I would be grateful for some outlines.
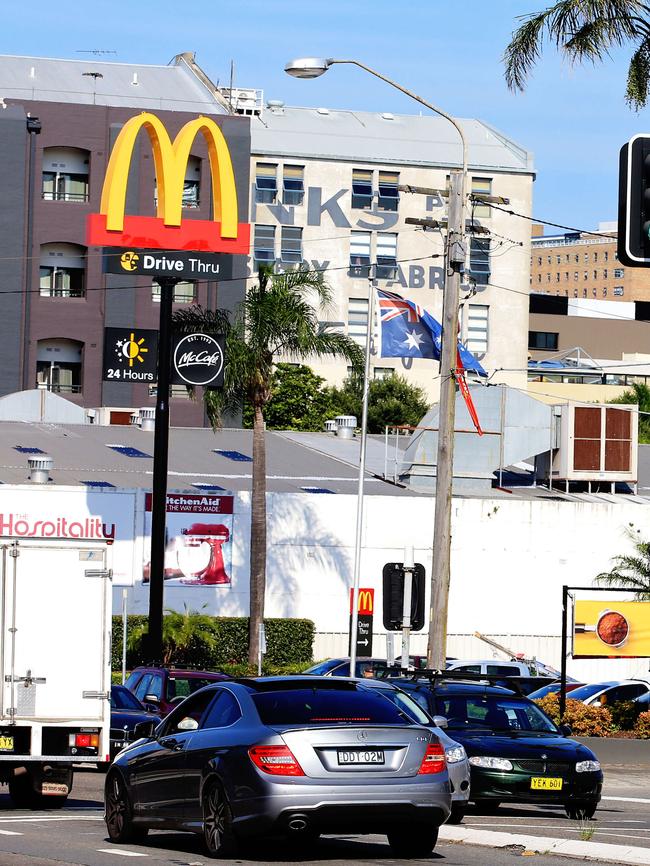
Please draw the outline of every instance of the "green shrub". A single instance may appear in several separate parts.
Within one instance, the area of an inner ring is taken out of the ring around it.
[[[634,729],[634,733],[636,737],[644,739],[650,739],[650,711],[646,711],[639,714]]]
[[[636,703],[632,701],[622,701],[607,705],[612,717],[612,723],[614,731],[631,731],[635,726],[638,717],[640,713],[640,706]]]
[[[248,656],[248,618],[209,617],[215,637],[214,645],[209,647],[200,641],[174,656],[173,663],[179,666],[187,665],[208,670],[222,670],[234,666],[247,666]],[[266,619],[265,623],[267,650],[264,660],[265,667],[286,669],[294,666],[301,670],[311,663],[314,626],[313,621],[302,619]],[[122,619],[119,615],[113,617],[112,670],[120,671],[122,667]],[[140,649],[127,651],[127,668],[131,669],[137,665],[146,663],[148,659],[142,657]],[[128,620],[128,631],[147,623],[147,617],[143,615],[129,615]]]
[[[582,702],[568,698],[566,702],[566,708],[564,716],[560,719],[559,706],[559,697],[555,694],[551,694],[535,701],[546,714],[557,724],[569,724],[575,736],[607,737],[613,730],[612,715],[609,709],[602,707],[588,706]]]

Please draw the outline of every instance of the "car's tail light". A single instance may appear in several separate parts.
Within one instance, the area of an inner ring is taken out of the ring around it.
[[[446,764],[445,753],[441,743],[436,743],[427,745],[426,752],[420,768],[418,774],[435,774],[444,771]]]
[[[288,746],[258,746],[249,748],[249,755],[255,766],[267,773],[272,775],[291,776],[303,776],[305,775],[300,765],[292,753]]]

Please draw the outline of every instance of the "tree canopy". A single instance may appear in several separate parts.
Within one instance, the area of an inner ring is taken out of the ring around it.
[[[639,408],[638,425],[639,443],[646,444],[650,444],[650,387],[644,383],[633,383],[630,390],[626,391],[620,396],[611,400],[612,403],[623,404],[638,404]]]

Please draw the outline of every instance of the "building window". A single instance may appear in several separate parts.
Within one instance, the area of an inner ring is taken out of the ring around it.
[[[614,286],[613,289],[613,295],[616,296],[623,296],[624,294],[624,287],[622,286]]]
[[[373,197],[372,182],[372,170],[353,169],[352,176],[352,208],[361,209],[371,209]]]
[[[86,249],[80,246],[64,243],[50,243],[41,245],[40,264],[40,295],[46,297],[82,298],[85,294],[85,275]]]
[[[395,369],[390,367],[373,367],[373,378],[376,380],[383,380],[387,379],[391,377],[395,374]]]
[[[594,252],[594,262],[596,263],[598,260],[598,252]]]
[[[369,274],[369,270],[371,259],[370,254],[371,236],[371,232],[362,232],[352,231],[350,237],[350,276],[357,277],[367,277]]]
[[[605,286],[602,291],[603,297],[606,297],[607,295],[607,289]]]
[[[603,269],[603,279],[608,279],[608,271],[607,269]]]
[[[183,208],[198,208],[200,205],[200,188],[201,166],[201,159],[194,156],[190,156],[187,164],[184,181],[182,204]]]
[[[567,281],[569,280],[569,272],[565,272],[564,278],[566,282]]]
[[[39,340],[37,346],[37,363],[36,388],[59,393],[80,393],[82,389],[82,357],[84,344],[78,341],[60,338]]]
[[[254,228],[254,261],[258,263],[270,263],[275,261],[275,226],[261,225],[256,224]]]
[[[584,281],[587,281],[588,279],[588,271],[584,271]]]
[[[348,301],[348,334],[351,339],[365,347],[368,331],[368,300],[365,298],[350,298]]]
[[[192,281],[180,281],[174,285],[173,292],[173,303],[181,304],[188,303],[192,303],[196,301],[196,283]],[[161,293],[160,286],[157,282],[152,282],[152,302],[160,302]]]
[[[561,262],[561,256],[557,255],[559,256],[556,256],[556,264],[558,264],[558,266]]]
[[[376,271],[375,275],[377,279],[394,280],[397,270],[397,233],[380,233],[377,234],[377,258]]]
[[[378,176],[378,204],[380,209],[390,211],[397,211],[399,202],[399,192],[398,188],[399,182],[399,174],[393,172],[379,171]]]
[[[603,255],[604,257],[604,261],[607,262],[608,260],[608,251],[604,251]]]
[[[290,165],[285,164],[283,168],[283,204],[288,205],[298,205],[302,204],[304,197],[304,166]]]
[[[624,269],[622,268],[615,268],[613,274],[615,279],[620,279],[624,278]]]
[[[583,288],[583,297],[586,298],[587,296],[587,292],[588,292],[587,288]]]
[[[255,199],[256,203],[271,204],[276,201],[277,193],[277,165],[268,163],[257,163],[256,168],[255,195]]]
[[[578,272],[574,272],[574,281],[577,281],[578,279]]]
[[[548,273],[546,275],[547,282],[550,282],[551,280],[551,275],[552,274]]]
[[[89,161],[90,155],[88,151],[76,148],[56,147],[50,147],[43,149],[42,198],[46,200],[77,202],[87,202],[89,198]]]
[[[556,282],[560,283],[560,273],[558,272],[556,272]]]
[[[284,263],[289,263],[293,264],[302,262],[302,227],[288,226],[281,226],[281,261]]]
[[[538,256],[537,261],[538,266],[541,266],[542,264],[542,258]]]
[[[529,331],[528,336],[528,349],[557,351],[558,347],[558,341],[559,333],[547,332]]]
[[[537,282],[541,284],[542,276],[541,274],[537,274]]]
[[[489,305],[483,305],[469,304],[467,316],[467,337],[466,346],[471,352],[478,353],[486,353],[488,349],[488,329],[489,309]]]
[[[491,195],[492,191],[492,178],[484,178],[472,177],[471,182],[472,183],[471,190],[472,194],[476,194]],[[489,218],[491,214],[490,204],[473,201],[472,204],[472,216],[479,218]]]
[[[489,239],[480,239],[473,236],[470,240],[470,276],[477,285],[488,285],[490,277],[490,243]],[[549,280],[551,275],[548,275]]]
[[[575,263],[579,263],[579,254],[575,254],[574,259],[575,259]]]
[[[551,265],[552,259],[551,255],[547,256],[547,264],[550,265]]]

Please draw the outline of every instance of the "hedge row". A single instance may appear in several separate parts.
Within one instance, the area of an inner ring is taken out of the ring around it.
[[[556,724],[562,723],[570,725],[574,735],[579,736],[606,737],[617,736],[624,732],[643,739],[650,738],[650,712],[642,712],[641,706],[632,702],[620,702],[605,706],[587,705],[580,701],[567,697],[564,716],[560,718],[558,694],[550,694],[535,701]]]
[[[198,641],[174,661],[179,666],[185,664],[207,670],[246,665],[248,654],[248,618],[209,617],[216,640],[213,647],[208,647]],[[265,666],[286,668],[308,665],[312,660],[312,649],[314,634],[314,623],[309,619],[265,619],[265,626],[267,650],[265,657]],[[123,633],[122,616],[113,616],[112,651],[112,669],[118,671],[122,668],[122,643]],[[135,652],[127,651],[127,669],[149,661]],[[128,615],[127,630],[147,622],[147,617],[143,615]]]

